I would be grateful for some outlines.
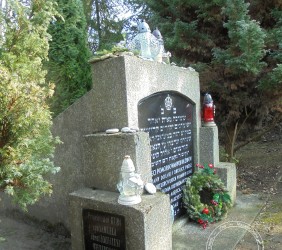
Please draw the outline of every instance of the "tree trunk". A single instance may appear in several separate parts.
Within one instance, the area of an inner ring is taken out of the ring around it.
[[[90,27],[91,25],[91,17],[93,6],[94,0],[85,0],[83,1],[82,1],[85,15],[87,26],[85,27]]]
[[[282,113],[277,113],[270,124],[268,124],[266,128],[261,129],[258,133],[252,134],[251,134],[249,138],[242,142],[236,145],[235,145],[240,128],[238,130],[238,122],[225,127],[225,140],[224,144],[225,148],[225,152],[227,155],[227,161],[229,162],[233,160],[236,152],[241,148],[253,141],[257,140],[258,139],[265,134],[275,128],[275,127],[282,119]]]
[[[234,147],[234,153],[242,147],[243,147],[249,143],[257,139],[258,139],[265,134],[275,128],[276,125],[280,122],[281,122],[282,118],[282,113],[277,113],[273,120],[271,124],[264,128],[258,133],[254,135],[250,138],[243,142],[239,144]]]
[[[225,139],[224,144],[226,156],[228,162],[232,161],[232,160],[234,157],[234,148],[237,135],[237,127],[238,123],[234,123],[236,124],[231,124],[225,127]]]
[[[100,15],[99,0],[95,0],[96,17],[97,21],[97,25],[98,39],[99,40],[98,43],[98,49],[96,50],[99,50],[101,46],[102,36],[101,23],[100,19]]]

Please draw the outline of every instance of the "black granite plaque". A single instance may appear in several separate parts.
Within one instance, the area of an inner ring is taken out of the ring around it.
[[[186,97],[176,92],[167,91],[154,94],[140,101],[138,105],[138,112],[139,126],[141,130],[149,133],[151,146],[151,159],[153,183],[164,192],[170,195],[171,205],[173,206],[175,218],[184,213],[182,201],[183,192],[182,191],[186,183],[187,177],[193,174],[194,165],[193,158],[193,112],[194,104]]]
[[[115,250],[119,249],[121,250],[125,250],[125,221],[123,216],[93,210],[85,209],[83,212],[84,236],[85,248],[87,250]]]

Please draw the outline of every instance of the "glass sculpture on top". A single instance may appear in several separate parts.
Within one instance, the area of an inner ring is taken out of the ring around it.
[[[146,20],[142,20],[142,22],[138,24],[138,33],[128,45],[128,49],[134,52],[138,52],[139,56],[144,59],[150,60],[154,60],[156,58],[160,51],[160,45],[158,39],[152,34],[149,25],[144,21]]]

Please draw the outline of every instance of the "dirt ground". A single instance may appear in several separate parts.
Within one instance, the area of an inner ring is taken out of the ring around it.
[[[254,142],[244,147],[236,154],[239,161],[237,165],[237,188],[244,193],[254,193],[259,194],[261,199],[265,201],[265,204],[252,226],[262,237],[264,245],[264,249],[282,249],[282,132],[279,128],[275,133],[270,133],[263,137],[260,141]],[[236,250],[245,250],[258,249],[253,237],[249,232],[246,235],[236,248]]]

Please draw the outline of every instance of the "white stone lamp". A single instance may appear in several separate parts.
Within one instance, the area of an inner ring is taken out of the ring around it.
[[[141,202],[141,197],[140,195],[143,189],[144,185],[142,180],[141,179],[139,174],[135,173],[135,168],[130,156],[126,155],[124,159],[121,168],[120,176],[120,180],[118,184],[117,183],[117,187],[120,193],[118,200],[118,203],[124,205],[133,205],[137,204]]]

